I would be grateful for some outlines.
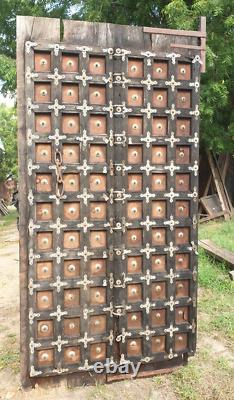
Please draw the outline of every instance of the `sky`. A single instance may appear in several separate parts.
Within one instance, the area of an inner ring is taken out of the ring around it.
[[[9,95],[5,96],[3,96],[0,92],[0,104],[3,104],[7,106],[8,107],[13,107],[15,103],[15,101],[13,97],[12,99]]]

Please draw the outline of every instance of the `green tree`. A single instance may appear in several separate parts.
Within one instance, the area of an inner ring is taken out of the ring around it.
[[[6,180],[6,176],[10,173],[13,173],[14,176],[17,177],[17,143],[16,145],[17,137],[17,129],[16,112],[15,108],[11,108],[3,106],[0,106],[0,138],[3,144],[5,149],[5,153],[0,153],[0,181]]]
[[[202,75],[201,96],[201,134],[203,142],[206,146],[217,151],[227,151],[232,152],[234,148],[234,67],[234,0],[115,0],[1,0],[0,33],[0,78],[5,82],[2,91],[15,90],[15,15],[27,15],[44,16],[79,19],[102,22],[109,22],[123,24],[167,27],[185,29],[197,29],[198,17],[202,15],[207,16],[207,30],[208,34],[207,47],[207,68],[206,73]]]
[[[3,82],[1,92],[5,94],[9,90],[13,95],[16,88],[16,67],[15,63],[16,51],[16,15],[23,15],[62,18],[69,18],[72,1],[68,0],[1,0],[0,25],[0,78]]]

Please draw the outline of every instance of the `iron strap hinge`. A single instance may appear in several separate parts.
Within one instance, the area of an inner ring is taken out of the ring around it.
[[[115,308],[114,309],[117,311],[113,311],[113,315],[120,317],[125,315],[127,310],[131,310],[131,306],[123,305],[117,305],[113,307]]]
[[[110,218],[110,233],[113,233],[115,231],[123,231],[121,232],[125,233],[127,227],[132,226],[132,223],[126,222],[126,218],[122,216],[121,221],[116,222],[114,219],[115,218]]]
[[[114,163],[113,160],[110,160],[109,168],[110,170],[110,174],[111,176],[118,175],[119,173],[123,176],[125,176],[125,172],[128,171],[130,171],[132,168],[132,166],[127,166],[126,167],[125,162],[123,159],[121,163]]]

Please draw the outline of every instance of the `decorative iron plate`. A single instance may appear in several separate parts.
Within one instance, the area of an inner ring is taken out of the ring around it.
[[[182,353],[194,354],[196,338],[197,208],[199,109],[199,58],[186,59],[177,54],[157,54],[126,49],[80,47],[69,45],[25,42],[26,61],[25,80],[27,103],[28,182],[29,222],[29,272],[28,276],[30,372],[31,377],[92,370],[95,362],[109,358],[116,361],[139,361],[147,363],[175,357]]]

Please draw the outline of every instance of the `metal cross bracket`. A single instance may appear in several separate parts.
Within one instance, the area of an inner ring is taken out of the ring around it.
[[[88,277],[87,273],[86,275],[85,273],[83,280],[77,281],[76,283],[79,287],[79,285],[83,285],[83,289],[86,290],[87,290],[88,286],[93,284],[94,282],[93,280],[89,280]]]
[[[94,337],[90,337],[89,339],[88,334],[88,332],[85,332],[84,335],[84,337],[77,340],[78,343],[82,343],[84,344],[84,348],[87,348],[89,342],[93,342],[95,340]]]
[[[59,80],[64,79],[65,77],[65,75],[60,75],[58,72],[58,68],[55,68],[54,70],[54,74],[49,74],[46,76],[50,79],[54,80],[54,85],[57,86],[58,86],[59,82]]]
[[[173,284],[175,278],[177,278],[181,276],[177,273],[176,275],[174,272],[172,267],[170,270],[170,273],[164,277],[167,278],[168,278],[170,282],[170,284]]]
[[[32,325],[34,320],[34,318],[38,318],[40,317],[40,313],[34,313],[33,309],[31,308],[29,308],[29,312],[28,316],[29,320],[29,324]]]
[[[127,337],[131,337],[132,333],[131,332],[127,332],[124,327],[123,329],[122,327],[122,330],[121,335],[120,333],[117,337],[116,335],[116,341],[118,342],[122,341],[120,342],[125,343],[126,336]]]
[[[54,55],[57,56],[59,55],[59,51],[65,49],[65,46],[58,44],[49,44],[48,47],[53,49],[54,51]]]
[[[174,162],[172,159],[169,166],[164,166],[165,171],[166,170],[169,170],[170,172],[170,176],[174,176],[174,171],[176,171],[180,170],[180,167],[179,166],[175,166],[174,163]]]
[[[59,235],[62,229],[67,227],[67,224],[63,224],[61,223],[61,219],[58,217],[55,224],[50,224],[50,228],[52,229],[56,229],[56,234]]]
[[[125,88],[127,83],[130,83],[131,81],[131,80],[126,78],[124,73],[114,73],[113,76],[114,78],[113,83],[117,85],[121,85],[123,89],[124,88]]]
[[[147,285],[149,286],[151,282],[151,280],[157,279],[156,278],[156,276],[155,275],[151,275],[150,272],[150,270],[148,269],[146,270],[146,274],[145,276],[141,276],[140,280],[141,279],[143,281],[145,280]]]
[[[120,248],[115,248],[114,251],[115,252],[117,256],[121,256],[121,259],[124,260],[125,260],[127,254],[131,254],[132,251],[128,249],[127,248],[126,250],[124,245]]]
[[[171,132],[171,136],[169,138],[165,138],[166,143],[167,142],[170,142],[170,147],[172,148],[174,147],[174,143],[179,142],[180,142],[180,139],[179,138],[175,138],[175,136],[174,132]]]
[[[39,44],[38,43],[29,41],[26,41],[25,44],[25,49],[27,54],[30,54],[31,50],[31,48],[35,47]]]
[[[30,218],[28,227],[29,233],[30,234],[28,235],[33,236],[34,230],[37,229],[38,229],[42,226],[34,224],[34,222],[32,218],[31,220]]]
[[[38,78],[38,74],[36,73],[31,72],[31,68],[28,66],[26,69],[25,77],[26,79],[26,83],[29,84],[30,84],[32,79],[34,78]]]
[[[141,80],[141,84],[144,85],[146,85],[148,91],[150,91],[152,86],[158,85],[156,84],[159,83],[155,80],[153,80],[152,81],[151,76],[150,74],[147,74],[147,79],[145,80]]]
[[[104,77],[102,79],[107,85],[108,83],[109,88],[112,88],[113,86],[113,76],[112,72],[109,72],[109,76],[108,78]]]
[[[119,172],[121,172],[121,175],[124,176],[126,171],[130,171],[132,168],[132,166],[126,166],[124,161],[123,159],[122,163],[118,163],[112,164],[113,169],[118,173]],[[117,173],[116,175],[118,175]]]
[[[157,139],[156,138],[152,138],[151,136],[151,132],[149,130],[146,134],[146,137],[144,137],[140,139],[142,143],[143,142],[147,143],[146,144],[146,147],[149,148],[150,148],[152,142],[153,143],[157,141]]]
[[[29,346],[31,355],[32,354],[34,354],[34,350],[41,347],[41,343],[35,343],[32,337],[30,339]]]
[[[174,299],[173,296],[170,296],[170,301],[164,303],[165,306],[169,306],[170,311],[173,311],[174,310],[174,306],[179,304],[179,301]]]
[[[79,257],[83,257],[84,258],[84,262],[87,262],[88,261],[88,257],[92,256],[93,254],[94,256],[94,252],[88,251],[88,247],[86,246],[85,245],[83,251],[77,252],[77,254]]]
[[[171,186],[170,191],[169,193],[164,193],[164,197],[168,197],[170,199],[170,203],[173,203],[175,197],[179,197],[179,194],[174,192],[174,187],[173,189]]]
[[[89,223],[88,220],[87,216],[86,218],[85,216],[83,221],[84,222],[82,222],[78,224],[77,225],[78,228],[83,228],[83,233],[87,233],[89,227],[90,228],[94,226],[94,224],[93,223]]]
[[[151,171],[155,171],[156,168],[150,164],[150,160],[149,159],[146,161],[146,165],[141,167],[140,166],[140,170],[145,171],[147,176],[149,176]]]
[[[175,104],[172,104],[171,109],[169,110],[165,110],[165,113],[171,115],[171,119],[174,120],[176,115],[182,114],[181,113],[181,111],[180,110],[176,110],[175,108]]]
[[[68,283],[67,282],[63,282],[62,283],[61,278],[59,275],[56,277],[56,281],[54,283],[50,283],[50,287],[55,287],[58,294],[59,293],[60,293],[62,287],[64,287],[68,285]]]
[[[199,136],[197,132],[194,133],[194,138],[189,138],[188,141],[190,143],[194,143],[195,148],[197,148],[199,143]]]
[[[148,120],[149,119],[150,119],[152,114],[153,114],[157,113],[157,109],[153,108],[151,108],[151,103],[149,102],[148,101],[147,106],[146,108],[143,108],[140,110],[141,112],[146,114]]]
[[[114,107],[114,112],[112,113],[116,116],[122,116],[124,119],[126,114],[132,112],[132,109],[131,108],[127,108],[126,105],[125,101],[123,101],[122,104],[112,106]]]
[[[60,264],[61,260],[61,258],[66,257],[67,255],[67,253],[63,252],[62,253],[60,247],[57,247],[56,252],[57,253],[54,253],[50,254],[51,259],[52,258],[56,258],[57,264]]]
[[[85,88],[86,86],[88,81],[92,80],[94,78],[91,76],[87,76],[86,70],[84,69],[82,69],[82,74],[80,75],[76,75],[75,77],[79,82],[80,80]]]
[[[113,56],[117,58],[118,57],[120,57],[122,61],[125,61],[126,55],[132,54],[131,53],[131,51],[129,50],[118,48],[117,47],[113,55]]]
[[[32,115],[32,111],[39,108],[39,105],[35,105],[32,103],[32,99],[30,98],[28,98],[27,101],[27,112],[30,117]]]
[[[146,301],[145,303],[140,305],[141,310],[142,309],[145,309],[146,310],[146,314],[149,314],[150,310],[151,307],[155,307],[156,304],[154,303],[150,303],[149,296],[148,298],[147,296]]]
[[[58,99],[56,98],[53,105],[49,105],[48,108],[50,110],[54,110],[54,112],[55,116],[59,116],[59,111],[63,109],[65,109],[65,105],[60,105]]]
[[[156,194],[155,193],[151,193],[149,187],[146,187],[146,191],[145,193],[141,193],[140,196],[141,198],[145,198],[146,199],[146,203],[150,203],[149,202],[151,198],[155,198],[156,196]]]
[[[82,111],[84,117],[86,117],[88,112],[89,111],[93,110],[93,106],[88,106],[87,101],[88,100],[83,100],[83,102],[81,106],[76,106],[76,109]]]
[[[113,307],[115,308],[114,309],[117,311],[113,311],[113,315],[120,317],[125,315],[127,310],[131,310],[132,306],[128,305],[130,306],[124,305],[117,305]]]
[[[150,258],[151,253],[156,252],[156,248],[152,248],[150,247],[150,243],[146,243],[146,247],[142,249],[140,249],[140,252],[143,254],[145,254],[147,259],[151,259]]]
[[[58,335],[57,340],[52,342],[51,343],[52,346],[57,346],[58,353],[59,352],[63,351],[62,350],[62,346],[68,344],[68,340],[62,340],[61,335]]]
[[[146,231],[148,231],[151,229],[149,228],[156,225],[156,222],[155,221],[151,221],[150,218],[149,214],[148,216],[147,214],[146,219],[145,221],[141,221],[140,224],[142,226],[146,227]]]
[[[78,171],[83,171],[83,175],[86,176],[87,176],[87,172],[93,170],[93,166],[88,165],[86,158],[83,162],[83,165],[78,165],[77,168]]]
[[[34,289],[36,289],[40,288],[41,285],[38,283],[39,284],[35,284],[34,285],[33,280],[34,279],[30,278],[28,286],[29,291],[29,295],[33,295]]]
[[[131,198],[131,195],[125,193],[125,189],[120,190],[122,191],[114,191],[113,189],[114,201],[119,202],[117,201],[121,201],[123,205],[124,204],[126,199],[129,198]]]
[[[87,46],[77,46],[76,49],[80,51],[81,51],[83,58],[86,58],[87,54],[87,52],[93,51],[92,50],[92,48]]]
[[[175,221],[173,215],[171,215],[170,218],[170,220],[166,221],[164,221],[164,225],[168,225],[169,226],[171,231],[175,230],[174,229],[174,226],[179,224],[179,221]]]
[[[197,104],[195,107],[195,110],[191,111],[189,111],[189,114],[193,116],[195,116],[196,121],[198,119],[200,114],[199,110],[199,106]]]
[[[68,312],[66,311],[61,311],[61,306],[59,305],[57,305],[57,309],[56,312],[51,312],[49,315],[52,317],[56,317],[58,322],[60,322],[62,317],[63,316],[68,314]]]
[[[35,259],[40,259],[41,256],[38,254],[34,254],[33,250],[31,247],[29,250],[29,257],[28,255],[29,261],[29,265],[32,266]]]
[[[179,248],[178,247],[173,245],[173,242],[170,242],[169,245],[169,247],[165,247],[164,250],[164,251],[169,252],[171,258],[172,257],[173,257],[175,250],[176,252]]]
[[[151,335],[155,334],[156,331],[154,330],[150,330],[148,325],[146,325],[146,327],[145,331],[140,331],[139,334],[143,336],[145,336],[147,342],[148,341],[149,341]]]
[[[179,329],[178,327],[174,327],[173,324],[170,324],[169,328],[165,328],[164,331],[165,333],[169,333],[170,337],[173,337],[175,331],[176,333]]]
[[[122,231],[124,233],[126,232],[126,228],[132,226],[132,223],[126,222],[126,218],[122,216],[121,221],[116,222],[115,225],[114,224],[115,221],[112,219],[110,219],[110,233],[113,233],[115,231]]]
[[[117,279],[115,282],[114,287],[117,288],[124,288],[126,287],[126,283],[129,282],[133,281],[132,280],[132,278],[126,277],[126,275],[123,271],[122,276],[122,281],[121,279]]]
[[[157,54],[149,51],[145,51],[147,52],[141,52],[141,56],[142,55],[147,58],[147,66],[151,66],[152,64],[153,57],[157,56],[155,55]]]
[[[172,63],[174,66],[176,62],[176,58],[180,58],[182,56],[180,54],[172,53],[168,54],[166,54],[166,57],[171,58]]]
[[[176,82],[175,79],[174,75],[171,75],[171,79],[170,81],[166,81],[165,84],[166,86],[170,86],[172,90],[172,92],[174,92],[176,87],[181,85],[181,83],[180,82]]]
[[[48,138],[51,140],[54,140],[55,141],[55,145],[58,146],[59,146],[60,142],[60,140],[66,139],[66,135],[60,135],[59,133],[59,129],[57,128],[54,129],[55,133],[54,135],[50,135]]]

